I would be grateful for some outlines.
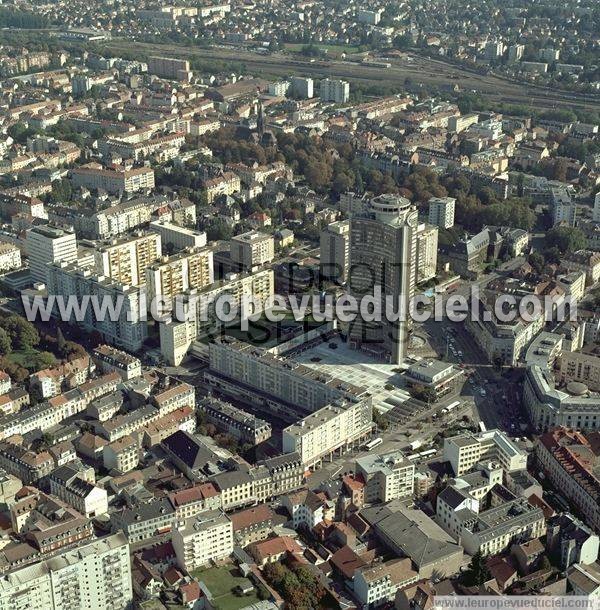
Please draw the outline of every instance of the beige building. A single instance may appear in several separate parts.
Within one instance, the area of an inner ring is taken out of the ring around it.
[[[408,460],[401,451],[397,451],[381,455],[373,454],[357,459],[355,473],[361,476],[365,483],[364,498],[365,503],[384,503],[392,500],[413,497],[415,465]]]
[[[73,169],[70,173],[73,185],[77,187],[83,187],[91,189],[101,189],[116,194],[131,193],[144,190],[152,190],[155,186],[155,180],[154,171],[148,167],[143,167],[128,169],[121,168],[117,169],[106,169],[96,164],[91,164]]]
[[[438,252],[438,238],[439,230],[437,226],[422,224],[418,226],[416,239],[417,241],[417,266],[416,279],[417,283],[424,282],[432,279],[436,276]]]
[[[226,558],[233,552],[233,524],[221,510],[212,510],[201,513],[177,524],[173,529],[171,534],[172,542],[177,558],[178,565],[183,569],[189,571]]]
[[[591,390],[595,392],[600,391],[600,357],[594,354],[577,352],[562,352],[557,361],[557,379],[566,384],[573,381],[583,383]]]
[[[456,476],[460,476],[470,471],[478,462],[492,460],[498,462],[505,471],[509,472],[526,469],[527,463],[527,453],[518,448],[508,437],[505,433],[499,430],[491,430],[477,434],[468,433],[444,439],[444,461],[449,461]]]
[[[17,269],[21,267],[21,254],[19,248],[12,244],[0,242],[0,273]]]
[[[251,270],[261,266],[272,261],[275,257],[274,242],[274,236],[256,231],[249,231],[232,238],[230,250],[232,262],[240,266],[246,270]]]
[[[149,303],[156,297],[162,297],[171,302],[173,298],[189,290],[197,289],[202,290],[214,282],[213,261],[213,253],[211,249],[190,248],[177,253],[170,257],[163,257],[146,269],[146,280]]]
[[[345,282],[347,277],[350,260],[350,220],[344,220],[329,224],[321,233],[320,238],[320,270],[323,277],[341,282]]]
[[[103,461],[104,467],[108,470],[115,470],[121,473],[125,473],[135,469],[139,462],[139,450],[137,442],[132,436],[126,435],[103,447]]]
[[[158,234],[150,232],[130,237],[126,237],[106,242],[98,246],[94,253],[96,270],[99,275],[110,278],[124,285],[131,286],[137,286],[144,285],[146,281],[146,269],[161,256],[161,239]]]

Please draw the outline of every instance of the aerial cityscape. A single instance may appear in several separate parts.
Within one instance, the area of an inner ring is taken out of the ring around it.
[[[406,610],[532,608],[600,610],[600,2],[596,0],[348,0],[91,0],[7,0],[0,4],[0,610]]]

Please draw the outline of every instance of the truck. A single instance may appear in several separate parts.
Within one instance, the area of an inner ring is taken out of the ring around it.
[[[414,441],[409,444],[409,447],[411,451],[414,451],[419,448],[423,446],[423,441],[418,439]]]

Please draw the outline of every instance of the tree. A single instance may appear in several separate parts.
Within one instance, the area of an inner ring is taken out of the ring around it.
[[[40,339],[39,334],[34,325],[21,316],[15,315],[11,315],[5,320],[0,322],[0,326],[7,332],[11,339],[13,347],[20,350],[29,350],[39,344]]]
[[[472,558],[464,574],[464,583],[468,586],[473,586],[480,587],[491,578],[491,575],[484,558],[479,550]]]
[[[56,365],[57,361],[53,354],[44,351],[37,353],[31,358],[27,364],[27,369],[34,372],[45,369],[50,368]]]
[[[11,339],[7,332],[4,329],[0,328],[0,356],[5,356],[9,354],[12,350],[12,346]]]
[[[62,331],[60,327],[59,327],[57,331],[57,347],[58,353],[61,357],[65,357],[66,355],[66,341]]]
[[[541,274],[543,270],[546,263],[544,256],[540,252],[534,251],[529,255],[528,260],[529,263],[538,274]]]
[[[549,249],[556,247],[562,254],[579,250],[584,249],[587,243],[585,236],[581,230],[577,228],[565,226],[557,226],[549,230],[546,235],[546,247]]]

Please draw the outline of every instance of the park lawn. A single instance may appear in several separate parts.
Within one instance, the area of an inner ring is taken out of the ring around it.
[[[245,580],[240,576],[237,568],[233,564],[220,567],[214,567],[206,569],[197,569],[191,573],[195,579],[203,582],[213,596],[214,604],[221,610],[240,610],[245,607],[252,604],[257,603],[259,599],[255,591],[248,595],[237,595],[234,591],[235,587],[241,582]]]

